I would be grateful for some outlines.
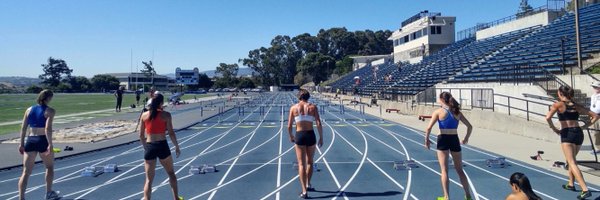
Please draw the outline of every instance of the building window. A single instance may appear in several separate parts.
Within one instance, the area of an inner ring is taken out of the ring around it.
[[[408,42],[409,40],[409,35],[406,35],[404,38],[404,43]]]
[[[421,30],[423,36],[428,35],[428,30],[429,29],[425,28]]]
[[[433,26],[429,27],[431,28],[431,33],[432,35],[437,34],[442,34],[441,30],[441,26]]]

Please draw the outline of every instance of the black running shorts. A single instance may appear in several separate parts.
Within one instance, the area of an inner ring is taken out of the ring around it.
[[[579,127],[573,127],[569,128],[564,128],[560,131],[561,143],[571,143],[577,145],[582,145],[584,138],[583,130]]]
[[[162,141],[151,142],[147,144],[145,148],[144,159],[147,160],[154,160],[157,158],[161,159],[161,160],[166,158],[170,156],[172,154],[171,153],[170,149],[166,140],[162,140]]]
[[[461,151],[461,147],[458,135],[452,134],[439,134],[437,138],[437,150],[439,150],[444,151],[449,150],[453,152],[459,152]]]
[[[296,131],[295,136],[295,144],[301,146],[314,146],[316,143],[316,137],[314,131],[315,130],[310,130],[306,131]]]
[[[28,136],[26,140],[24,148],[25,152],[31,152],[36,151],[42,153],[47,151],[49,145],[47,139],[45,135],[41,135],[37,136]]]

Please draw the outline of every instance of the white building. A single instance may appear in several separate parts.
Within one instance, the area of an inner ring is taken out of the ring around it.
[[[455,42],[455,25],[456,17],[442,16],[441,13],[431,13],[426,10],[421,12],[402,22],[402,27],[398,30],[394,31],[388,40],[392,40],[394,48],[393,57],[395,63],[403,62],[416,63],[421,61],[424,55],[427,56],[434,52],[438,51]]]
[[[116,77],[120,81],[120,86],[124,86],[126,90],[134,90],[137,88],[143,88],[144,85],[152,85],[153,82],[156,89],[163,90],[167,89],[173,86],[175,81],[173,79],[166,76],[160,75],[155,74],[154,76],[148,76],[143,73],[110,73],[106,75],[109,75]]]

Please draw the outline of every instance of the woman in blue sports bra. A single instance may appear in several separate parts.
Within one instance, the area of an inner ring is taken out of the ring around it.
[[[23,160],[23,172],[18,183],[19,199],[25,199],[25,193],[29,177],[34,167],[36,156],[39,155],[43,162],[46,168],[46,174],[45,178],[46,184],[46,194],[45,199],[58,199],[59,197],[58,193],[52,190],[52,186],[54,173],[53,166],[54,157],[53,153],[52,132],[52,124],[55,113],[54,109],[48,106],[54,94],[49,90],[42,90],[37,97],[37,105],[32,106],[26,110],[21,127],[21,131],[20,144],[18,148],[20,154],[24,155]],[[28,131],[30,135],[26,135]]]
[[[584,136],[582,128],[586,129],[597,121],[598,117],[595,113],[584,107],[573,102],[574,90],[568,86],[560,86],[558,92],[559,101],[554,103],[550,109],[546,116],[546,120],[552,130],[561,137],[561,145],[563,153],[568,164],[568,175],[569,179],[567,184],[562,186],[563,189],[572,191],[576,191],[574,184],[575,179],[581,187],[581,193],[576,197],[579,199],[584,199],[591,196],[591,192],[589,192],[581,172],[577,164],[576,157],[584,140]],[[579,125],[579,114],[586,114],[591,117],[591,121],[582,126]],[[556,112],[561,126],[561,130],[557,129],[552,121],[552,118]]]
[[[288,121],[288,131],[291,143],[295,143],[295,148],[298,164],[299,177],[302,189],[302,193],[300,194],[300,198],[308,198],[307,190],[314,190],[310,183],[313,172],[313,158],[315,150],[315,145],[322,146],[323,142],[322,127],[319,114],[316,106],[308,102],[310,95],[308,91],[304,89],[300,89],[298,95],[299,103],[292,106],[290,109]],[[316,124],[319,135],[318,143],[313,128],[313,122]],[[296,127],[296,134],[292,135],[292,126],[295,121]]]
[[[465,193],[465,199],[470,200],[471,196],[469,188],[469,182],[463,170],[461,149],[461,143],[459,139],[457,131],[459,121],[464,123],[467,128],[467,133],[462,142],[462,144],[467,144],[469,138],[472,132],[472,127],[468,120],[464,117],[460,111],[460,106],[456,100],[452,96],[449,92],[442,92],[439,97],[438,101],[442,106],[442,108],[438,109],[432,113],[431,120],[426,129],[425,140],[425,146],[428,150],[430,147],[430,142],[429,137],[432,128],[437,121],[441,133],[437,137],[437,155],[441,171],[441,182],[444,195],[443,197],[438,197],[437,200],[445,200],[449,199],[448,168],[448,160],[449,154],[451,154],[456,171],[459,177]]]

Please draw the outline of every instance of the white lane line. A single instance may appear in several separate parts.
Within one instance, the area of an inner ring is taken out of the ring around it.
[[[300,176],[298,175],[295,176],[270,193],[264,196],[261,200],[264,200],[268,198],[278,192],[285,187],[290,184],[294,181]],[[329,145],[322,155],[320,155],[318,159],[315,160],[315,162],[317,162],[324,158],[325,154],[326,156],[327,154],[332,147],[333,146],[333,142],[334,140],[332,139],[329,144]],[[293,147],[288,150],[288,151],[292,149],[293,149]]]
[[[499,177],[504,180],[507,180],[508,182],[508,179],[497,174],[484,169],[477,166],[468,162],[463,160],[464,163],[474,167],[483,171],[489,174]],[[395,133],[394,134],[404,138],[416,144],[423,146],[422,144],[418,142]],[[543,195],[551,199],[556,199],[556,198],[534,189],[535,192]],[[421,133],[411,129],[408,130],[410,130],[420,135],[421,135]],[[483,197],[483,195],[480,194],[478,195]]]
[[[401,145],[403,147],[404,151],[408,153],[405,147],[402,142],[395,137],[394,137],[393,135],[398,135],[398,134],[392,132],[377,125],[378,124],[370,123],[378,127],[383,130],[389,134],[394,134],[392,135]],[[473,186],[473,188],[472,189],[474,193],[475,198],[478,200],[480,196],[484,197],[483,196],[477,193],[476,192],[476,191]],[[451,179],[450,179],[452,182],[461,186],[460,184],[459,184],[455,181]],[[409,197],[405,195],[410,192],[406,192],[404,197],[404,199],[406,199]],[[415,163],[416,162],[420,164],[423,165],[422,163],[415,159]],[[358,118],[357,116],[350,114],[349,115],[356,117],[354,118]],[[409,171],[409,175],[412,175],[412,171]],[[442,175],[436,171],[433,171],[439,175]],[[432,168],[426,167],[427,168],[431,170],[433,170]],[[407,185],[409,185],[410,182],[408,182]],[[409,158],[409,157],[407,154],[407,158]],[[401,136],[402,137],[406,139],[405,137]],[[409,176],[409,181],[410,181],[410,177]],[[411,141],[413,140],[408,139],[409,140]],[[393,147],[387,146],[391,148]],[[472,184],[469,185],[472,186]],[[417,144],[419,144],[418,142]],[[399,152],[398,150],[397,152]],[[465,173],[466,175],[466,172]]]
[[[346,199],[347,197],[344,192],[349,186],[362,168],[366,160],[368,152],[368,143],[365,135],[361,130],[350,124],[353,127],[361,133],[361,135],[365,144],[364,150],[363,152],[365,153],[360,153],[356,147],[340,134],[338,132],[338,136],[339,136],[362,155],[361,161],[360,161],[359,165],[353,174],[343,187],[339,190],[335,197],[333,198],[334,200],[341,196],[345,198]]]
[[[280,127],[279,142],[278,154],[280,155],[282,154],[283,144],[283,120],[284,114],[283,109],[285,108],[281,107],[282,108],[281,113],[281,120]],[[278,188],[281,184],[281,168],[282,160],[280,156],[278,159],[277,174],[276,188],[277,186]],[[276,195],[276,200],[280,200],[280,192],[277,192]]]
[[[324,164],[330,173],[338,189],[341,189],[341,186],[337,177],[333,171],[330,165],[331,162],[328,162],[324,156],[323,159]],[[332,144],[335,140],[336,136],[335,131],[331,125],[326,122],[325,123],[330,129],[332,133]],[[322,156],[323,152],[318,148],[317,149],[317,150]]]
[[[247,147],[250,142],[256,133],[256,132],[261,125],[262,125],[263,121],[261,121],[255,129],[250,133],[250,137],[249,138],[244,145],[238,154],[238,155],[242,155],[242,154]],[[230,165],[228,169],[225,173],[221,179],[218,183],[217,186],[219,186],[224,182],[228,175],[230,173],[234,166],[236,164],[240,157],[234,159],[233,163]],[[214,190],[209,196],[208,200],[214,199],[213,198],[214,196],[218,190]],[[266,113],[268,114],[272,108],[270,106]],[[190,200],[194,200],[196,198],[190,198]],[[281,127],[280,130],[281,132]]]
[[[217,143],[234,129],[238,126],[242,124],[243,123],[237,123],[236,125],[229,129],[220,137],[215,141],[212,143],[201,152],[197,155],[192,157],[192,159],[186,163],[183,167],[176,171],[175,174],[177,174],[183,170],[199,157],[199,156],[204,155],[205,152]],[[161,184],[152,188],[152,192],[153,192],[160,187],[166,185],[165,183],[169,182],[167,177],[165,180],[161,182]],[[133,197],[143,193],[143,191],[142,191],[130,195],[120,199],[122,200],[129,199],[133,198]],[[247,118],[252,115],[247,115],[242,121],[247,119]],[[259,108],[255,108],[253,112],[257,110]]]
[[[126,151],[114,156],[109,156],[95,160],[93,161],[102,160],[94,165],[98,165],[114,158],[120,156],[132,153],[141,150],[141,146],[136,146]],[[54,183],[58,183],[63,182],[63,179],[65,179],[69,177],[82,171],[82,169],[81,169],[54,180]],[[30,192],[40,188],[45,187],[45,184],[41,185],[35,186],[34,187],[30,187],[26,190],[26,194]],[[16,192],[12,192],[1,194],[0,193],[0,197],[18,193],[18,191],[14,191]],[[198,132],[190,136],[185,136],[188,138],[194,137],[207,130],[203,130],[203,131]],[[84,164],[85,163],[81,163],[73,166],[65,167],[63,168],[65,169],[70,168]],[[236,114],[233,114],[226,118],[227,119],[228,119],[234,116]],[[13,199],[18,197],[18,195],[10,198],[8,199]],[[75,178],[79,178],[80,177],[74,177],[74,178],[70,178],[67,180],[71,180]],[[86,162],[86,164],[88,163],[90,162]],[[213,125],[214,126],[217,124]],[[186,141],[182,142],[183,143]]]
[[[376,164],[369,159],[369,161],[379,169],[387,177],[399,186],[403,190],[405,190],[403,199],[405,200],[410,196],[414,199],[418,199],[415,196],[410,193],[410,189],[412,173],[412,169],[408,171],[407,183],[407,187],[406,189],[398,183],[390,176],[386,172],[381,170]],[[354,128],[359,131],[364,138],[366,145],[367,141],[365,135],[365,134],[369,136],[379,142],[385,145],[390,148],[392,148],[392,147],[375,137],[370,134],[365,132],[366,131],[361,130],[352,124],[347,122],[345,122]],[[406,156],[407,160],[411,158],[410,157],[407,150],[402,142],[395,137],[393,138],[397,140],[396,141],[400,143],[406,153],[407,154],[401,153],[403,152],[397,151],[401,154]],[[354,146],[342,136],[340,135],[346,142],[352,146]],[[337,118],[341,120],[341,118],[336,116]],[[357,150],[356,148],[353,149]]]
[[[116,177],[110,180],[103,183],[103,184],[85,189],[74,193],[63,195],[63,196],[67,197],[81,192],[84,191],[89,191],[84,194],[76,198],[77,199],[82,198],[86,195],[102,187],[103,186],[109,185],[114,182],[120,177],[131,172],[131,171],[137,167],[144,165],[144,162],[142,162],[133,168],[120,174]],[[183,144],[186,143],[195,137],[205,132],[210,129],[206,129],[195,133],[190,137],[186,137],[188,138],[184,140],[179,144]],[[209,141],[213,139],[215,137],[213,137],[195,144],[189,145],[183,148],[182,149],[182,150],[198,144],[204,143],[205,141]],[[132,162],[139,162],[143,160],[141,159],[137,160]],[[174,147],[170,147],[170,150],[172,150],[176,147],[172,146]],[[217,125],[218,124],[215,124],[210,127],[213,127]],[[157,168],[161,170],[162,167]],[[139,173],[135,175],[139,175],[141,173]]]

